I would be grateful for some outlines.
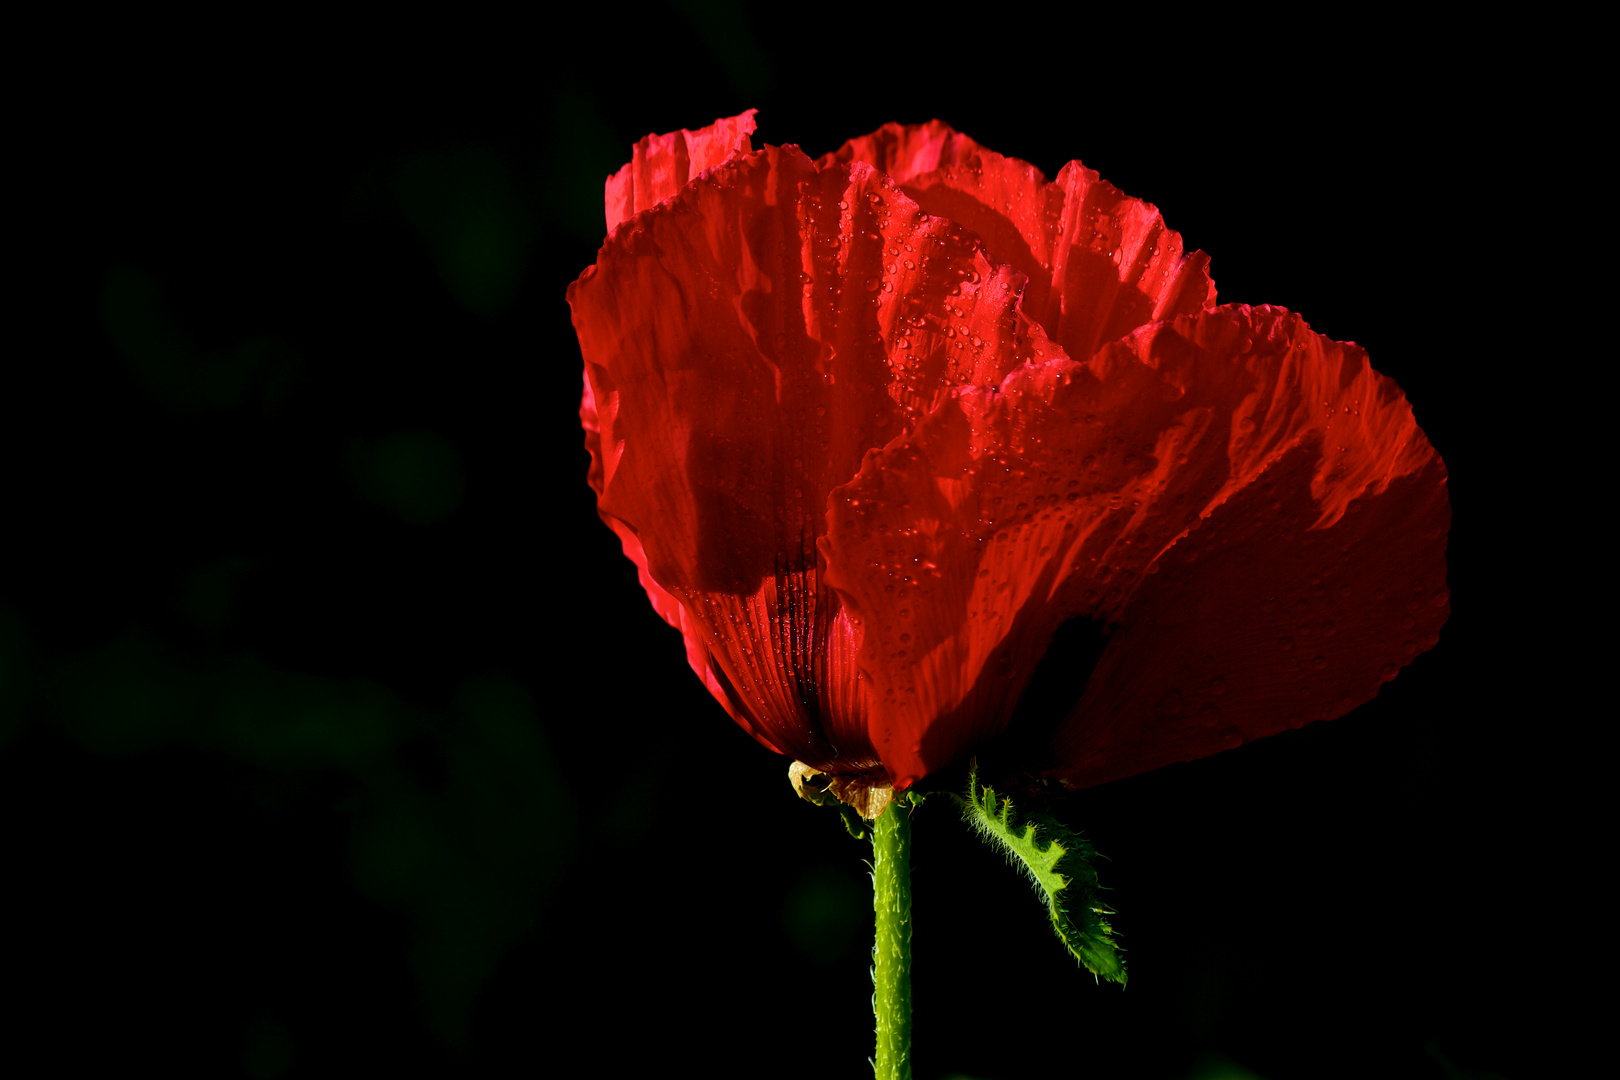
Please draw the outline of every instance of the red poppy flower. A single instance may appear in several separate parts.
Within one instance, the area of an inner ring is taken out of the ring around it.
[[[1050,182],[1032,165],[993,153],[941,123],[883,128],[813,162],[793,145],[752,150],[753,112],[698,130],[644,138],[606,188],[608,240],[567,294],[586,366],[582,415],[600,516],[618,533],[656,610],[684,635],[691,665],[734,719],[762,743],[832,777],[848,802],[880,810],[882,796],[995,747],[1017,746],[1019,771],[1077,788],[1119,778],[1348,712],[1435,641],[1448,612],[1444,555],[1449,518],[1445,470],[1400,391],[1354,344],[1329,341],[1282,308],[1216,304],[1205,255],[1187,252],[1153,206],[1125,196],[1075,161]],[[1109,635],[1073,709],[1011,731],[1016,706],[1060,627],[1084,617]]]

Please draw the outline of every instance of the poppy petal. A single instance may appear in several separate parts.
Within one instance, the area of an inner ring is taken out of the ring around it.
[[[1189,392],[1239,402],[1226,437],[1230,475],[1217,496],[1123,606],[1119,625],[1081,697],[1052,742],[1049,775],[1075,787],[1089,786],[1220,751],[1315,720],[1336,718],[1375,696],[1380,686],[1435,643],[1449,612],[1445,554],[1450,515],[1444,464],[1425,438],[1398,386],[1372,369],[1362,349],[1313,334],[1297,315],[1260,307],[1245,321],[1207,317],[1154,328],[1123,345],[1163,372],[1180,372]]]
[[[600,516],[619,538],[623,553],[636,567],[639,581],[656,612],[670,625],[682,633],[689,665],[736,721],[757,740],[771,749],[781,752],[751,721],[746,712],[739,713],[730,703],[712,667],[708,650],[704,644],[705,635],[680,602],[655,582],[648,572],[645,552],[638,537],[626,524],[608,515]],[[591,488],[601,495],[603,471],[600,430],[595,397],[589,379],[585,379],[580,414],[582,427],[586,434],[586,447],[591,459],[587,478]]]
[[[1268,519],[1249,534],[1303,535],[1332,529],[1354,504],[1363,508],[1416,484],[1429,494],[1393,524],[1380,509],[1369,519],[1402,542],[1412,528],[1429,537],[1403,581],[1443,578],[1444,473],[1394,385],[1372,372],[1360,350],[1315,335],[1296,315],[1277,309],[1233,306],[1146,328],[1081,365],[1062,361],[1025,366],[996,388],[962,390],[909,435],[867,456],[859,477],[834,494],[825,549],[829,581],[862,629],[858,666],[867,680],[872,740],[898,787],[948,765],[1003,732],[1025,685],[1062,622],[1081,615],[1118,627],[1090,688],[1061,735],[1051,771],[1068,780],[1071,762],[1099,760],[1122,776],[1154,766],[1146,758],[1124,759],[1100,734],[1126,740],[1138,719],[1116,719],[1142,687],[1102,674],[1142,638],[1147,600],[1166,588],[1195,589],[1199,576],[1212,576],[1214,590],[1263,589],[1267,560],[1253,560],[1248,577],[1154,572],[1182,552],[1189,526],[1222,519],[1249,498],[1279,499],[1303,518]],[[1278,730],[1289,713],[1237,721],[1245,739]],[[1346,642],[1375,634],[1380,610],[1367,609]],[[1141,664],[1141,679],[1163,677],[1162,657]],[[1247,677],[1234,666],[1226,681],[1234,688]],[[1400,643],[1373,668],[1399,661]],[[1215,620],[1208,633],[1239,635]],[[1328,663],[1366,666],[1347,654]],[[1098,782],[1076,765],[1078,782]]]
[[[887,174],[903,188],[917,177],[955,166],[971,166],[993,152],[939,120],[935,119],[924,124],[908,125],[889,123],[869,134],[848,140],[840,149],[823,156],[817,163],[822,166],[835,162],[862,161]],[[1002,158],[1032,170],[1038,183],[1045,183],[1045,177],[1031,166],[1013,159]]]
[[[926,212],[950,218],[978,235],[994,258],[1009,263],[1029,279],[1023,309],[1072,357],[1083,361],[1101,347],[1148,323],[1196,313],[1215,304],[1215,290],[1203,252],[1185,253],[1181,236],[1166,227],[1156,207],[1127,196],[1075,160],[1067,164],[1050,184],[1035,165],[995,153],[936,120],[920,125],[891,124],[849,142],[822,161],[864,161],[889,174]]]
[[[610,234],[623,221],[677,194],[693,177],[724,162],[735,153],[751,151],[750,135],[756,130],[756,110],[749,110],[737,116],[722,119],[696,131],[684,129],[666,134],[648,134],[634,145],[631,161],[606,180],[604,198],[607,229]]]
[[[1005,728],[1028,679],[1062,621],[1118,602],[1118,581],[1140,574],[1156,551],[1171,542],[1183,523],[1144,517],[1140,508],[1156,494],[1160,461],[1177,457],[1181,441],[1197,433],[1176,424],[1179,394],[1151,369],[1127,355],[1078,364],[1065,358],[1024,366],[994,388],[966,388],[930,415],[914,432],[867,456],[858,477],[834,493],[824,550],[829,582],[863,632],[858,664],[869,684],[868,707],[873,742],[899,789],[987,743]]]
[[[652,208],[622,223],[568,293],[584,358],[595,426],[592,473],[600,513],[640,544],[639,566],[701,628],[711,690],[767,742],[817,769],[842,774],[877,767],[855,673],[854,627],[819,580],[816,540],[824,532],[828,492],[854,475],[867,448],[889,443],[962,385],[993,383],[1049,345],[1016,309],[1022,279],[985,258],[975,237],[950,221],[923,214],[886,176],[860,163],[819,169],[795,147],[737,155]]]

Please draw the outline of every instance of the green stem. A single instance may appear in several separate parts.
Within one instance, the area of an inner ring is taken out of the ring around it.
[[[874,991],[873,1005],[876,1024],[876,1053],[873,1065],[876,1080],[910,1080],[912,1074],[910,1049],[911,1027],[911,906],[910,869],[911,841],[910,808],[903,796],[894,798],[873,825],[874,904],[876,928],[873,971]]]

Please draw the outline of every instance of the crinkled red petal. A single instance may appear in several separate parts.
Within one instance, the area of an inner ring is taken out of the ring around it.
[[[1360,350],[1315,336],[1298,317],[1278,309],[1229,307],[1145,329],[1083,364],[1054,361],[1013,372],[998,389],[964,390],[905,437],[868,456],[857,479],[835,493],[824,547],[829,581],[863,631],[858,663],[866,679],[873,742],[898,786],[949,765],[1000,736],[1027,681],[1062,621],[1084,615],[1120,627],[1046,765],[1051,774],[1083,784],[1164,764],[1132,741],[1130,754],[1116,753],[1141,717],[1118,721],[1145,690],[1137,683],[1168,679],[1164,656],[1183,644],[1142,625],[1176,618],[1149,602],[1160,595],[1192,597],[1199,584],[1225,602],[1284,589],[1293,564],[1281,558],[1293,536],[1300,549],[1320,553],[1317,535],[1369,521],[1414,553],[1409,560],[1357,553],[1375,562],[1351,590],[1442,588],[1446,504],[1442,468],[1393,384],[1372,372]],[[1187,538],[1188,528],[1224,520],[1256,498],[1279,507],[1232,536],[1268,551],[1239,574],[1226,563],[1178,568],[1174,560],[1206,542]],[[1229,706],[1251,699],[1249,687],[1293,673],[1272,626],[1256,621],[1242,632],[1204,610],[1205,621],[1176,632],[1232,642],[1270,633],[1269,667],[1226,665],[1224,689]],[[1375,657],[1350,649],[1310,653],[1325,671],[1379,671],[1426,647],[1444,612],[1432,605],[1412,633]],[[1399,617],[1372,604],[1351,617],[1346,595],[1334,600],[1345,643],[1362,643]],[[1280,729],[1298,709],[1269,714],[1258,705],[1233,723],[1244,739]],[[1120,657],[1146,639],[1161,650],[1123,679]],[[1308,573],[1340,590],[1346,583],[1318,557]],[[1174,742],[1173,761],[1191,744]]]
[[[997,387],[966,389],[933,413],[911,434],[867,456],[859,476],[834,494],[824,548],[829,580],[863,630],[859,664],[867,680],[872,740],[899,787],[951,763],[1000,734],[1058,626],[1069,617],[1119,603],[1120,581],[1142,574],[1155,551],[1169,545],[1183,526],[1179,519],[1146,518],[1140,508],[1155,495],[1160,461],[1175,458],[1185,431],[1174,423],[1179,395],[1140,362],[1076,364],[1065,358],[1023,367]]]
[[[1313,334],[1299,317],[1277,309],[1258,308],[1245,319],[1210,316],[1152,328],[1122,347],[1187,385],[1188,398],[1205,393],[1235,404],[1220,435],[1230,473],[1221,490],[1123,605],[1118,628],[1083,694],[1050,747],[1048,774],[1078,788],[1218,752],[1314,720],[1336,718],[1375,696],[1381,685],[1435,643],[1449,612],[1445,554],[1450,515],[1444,463],[1427,441],[1398,386],[1372,369],[1362,349]]]
[[[1026,164],[1001,157],[938,119],[923,124],[907,125],[888,123],[870,134],[849,140],[838,150],[823,156],[817,163],[822,166],[835,162],[862,161],[885,173],[903,187],[922,176],[955,166],[973,166],[987,155],[1018,165]],[[1044,177],[1034,170],[1039,182],[1044,183]]]
[[[656,612],[670,625],[682,633],[689,665],[738,723],[759,741],[771,749],[781,751],[752,722],[749,716],[734,709],[712,667],[703,632],[680,602],[657,584],[648,573],[646,555],[639,538],[625,523],[605,514],[602,519],[619,537],[624,554],[636,567],[639,581]],[[588,474],[589,485],[600,495],[602,490],[604,473],[599,421],[595,397],[590,381],[585,379],[580,414],[582,426],[586,434],[586,446],[591,458]],[[609,406],[616,408],[615,400]]]
[[[1203,252],[1185,253],[1181,236],[1167,228],[1156,207],[1123,194],[1077,161],[1069,162],[1051,184],[1033,164],[996,154],[937,120],[921,125],[890,124],[848,143],[822,161],[864,161],[888,173],[927,212],[947,217],[980,236],[993,258],[1010,264],[1029,279],[1023,310],[1078,361],[1147,323],[1195,313],[1215,304],[1215,290]]]
[[[791,147],[737,156],[662,204],[623,223],[569,293],[598,429],[593,465],[600,512],[640,540],[647,576],[703,628],[708,670],[728,707],[774,746],[817,768],[844,774],[877,768],[854,670],[854,629],[820,580],[815,540],[824,532],[828,492],[854,475],[866,450],[892,441],[963,384],[995,383],[1025,360],[1056,352],[1016,309],[1022,280],[985,259],[975,238],[951,222],[924,214],[885,176],[862,164],[819,168]]]
[[[736,153],[751,151],[750,135],[756,130],[755,117],[758,110],[749,110],[739,115],[722,119],[697,131],[683,130],[664,134],[649,134],[634,145],[631,161],[606,180],[604,198],[607,229],[610,234],[623,221],[679,193],[692,178],[723,163]]]

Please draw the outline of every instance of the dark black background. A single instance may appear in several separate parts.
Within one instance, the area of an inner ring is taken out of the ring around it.
[[[939,118],[1052,174],[1077,155],[1209,253],[1222,300],[1287,305],[1329,336],[1359,341],[1403,388],[1452,475],[1451,617],[1439,645],[1350,717],[1083,794],[1076,819],[1104,854],[1132,984],[1098,987],[1063,954],[1029,888],[935,802],[916,819],[917,1077],[1523,1077],[1560,1075],[1595,1014],[1569,976],[1601,942],[1582,922],[1581,810],[1569,772],[1580,661],[1560,632],[1558,569],[1542,462],[1559,454],[1535,371],[1557,348],[1526,326],[1549,284],[1546,254],[1578,156],[1514,58],[1546,53],[1528,34],[1352,14],[1318,25],[1119,8],[997,12],[918,28],[916,13],[721,6],[609,6],[555,23],[156,21],[41,31],[19,47],[38,68],[14,99],[13,344],[4,363],[4,575],[0,603],[0,798],[7,1056],[51,1062],[50,1074],[144,1065],[178,1076],[545,1075],[861,1076],[870,1047],[866,850],[787,788],[785,765],[734,727],[696,681],[593,507],[577,415],[581,364],[562,294],[601,241],[601,183],[637,137],[760,107],[758,140],[823,152],[886,121]]]

